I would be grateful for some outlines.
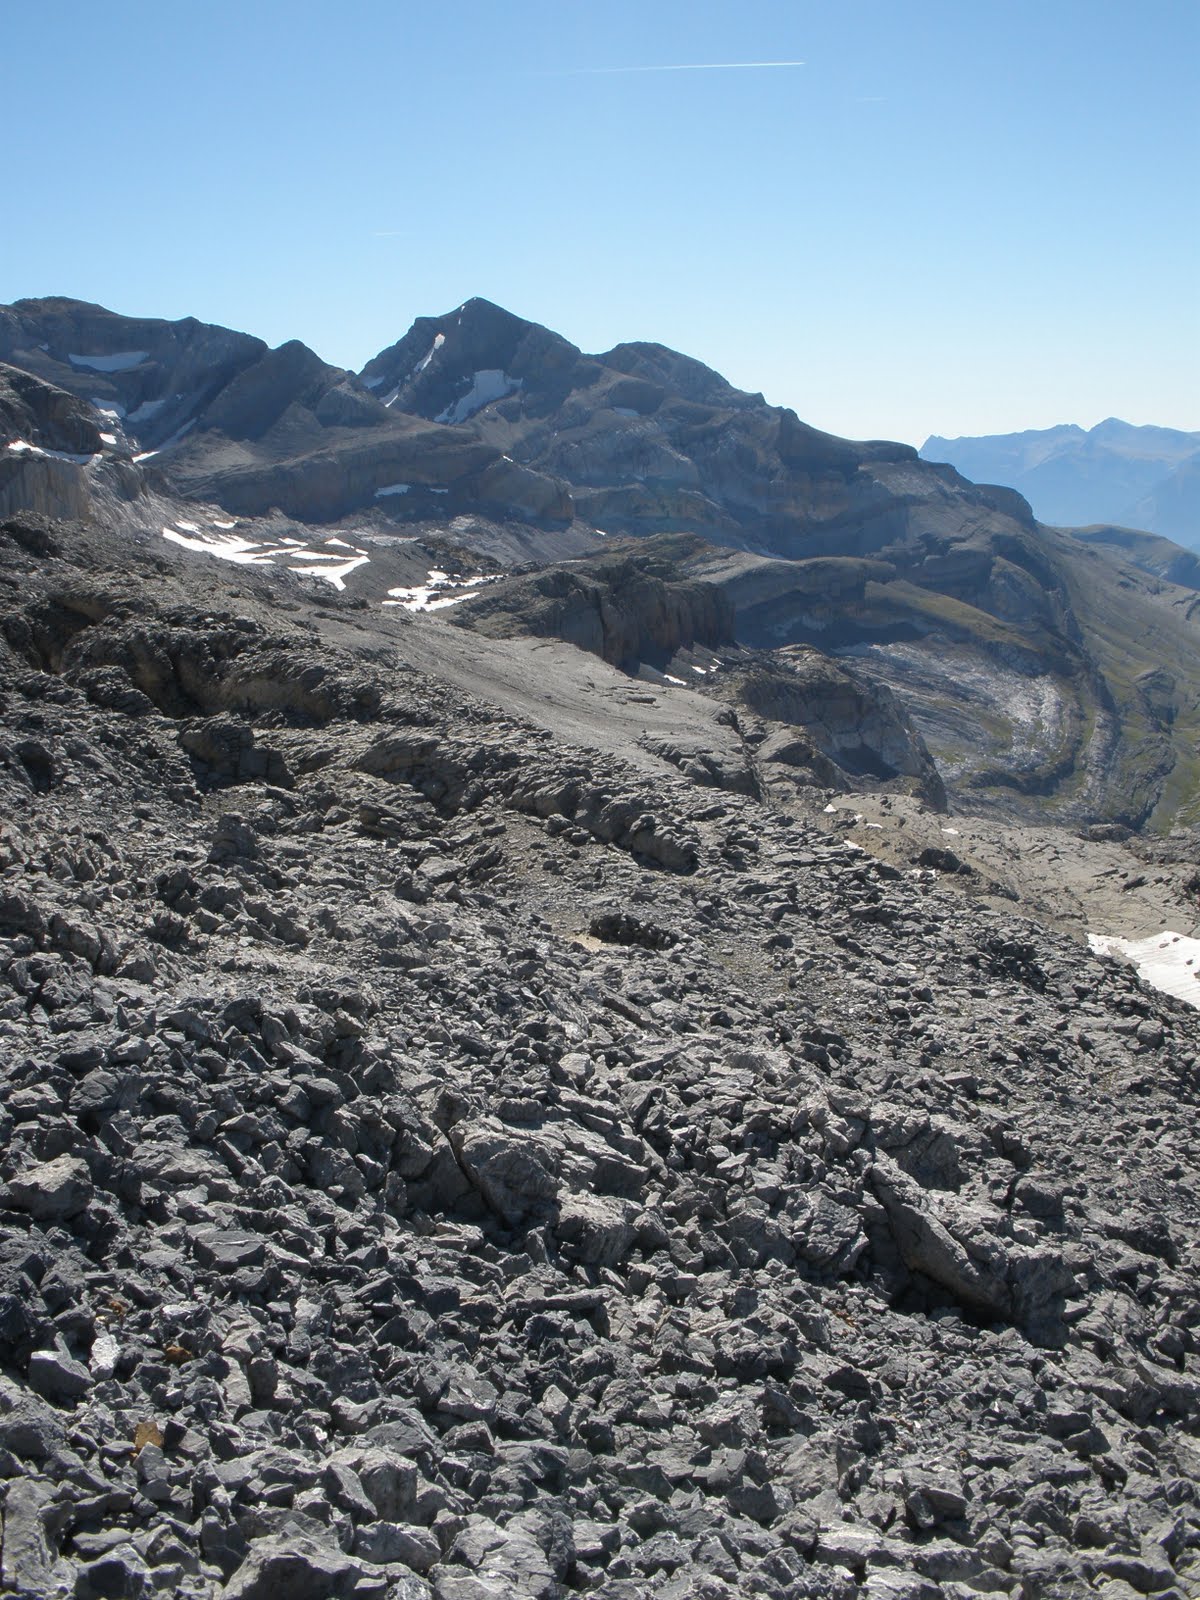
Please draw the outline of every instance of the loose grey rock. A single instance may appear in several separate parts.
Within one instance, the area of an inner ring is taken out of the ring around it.
[[[27,1212],[37,1221],[64,1221],[76,1216],[87,1207],[94,1191],[90,1174],[85,1162],[64,1153],[53,1160],[41,1163],[9,1179],[7,1187],[9,1203],[15,1208]]]

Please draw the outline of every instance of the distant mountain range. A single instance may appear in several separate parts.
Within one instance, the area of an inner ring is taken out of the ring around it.
[[[730,694],[771,725],[804,772],[946,790],[1006,814],[1167,826],[1200,810],[1200,575],[1195,557],[1160,537],[1110,525],[1079,533],[1040,525],[1019,491],[979,484],[897,442],[840,440],[732,385],[698,361],[648,341],[589,355],[552,331],[479,298],[422,319],[353,375],[293,340],[277,349],[234,329],[121,315],[58,296],[0,307],[0,517],[20,510],[98,522],[176,552],[280,569],[281,597],[300,579],[380,620],[412,604],[495,637],[565,637],[619,665]],[[1109,424],[1090,435],[1154,435],[1137,449],[1127,443],[1124,500],[1151,490],[1137,474],[1145,457],[1186,461],[1179,435]],[[675,655],[689,644],[760,652],[747,682],[735,690],[733,665]],[[1012,458],[1033,470],[1034,447]]]
[[[1111,523],[1155,533],[1200,550],[1200,434],[1153,426],[1134,426],[1112,417],[1087,430],[1073,424],[1003,435],[951,438],[931,435],[919,451],[924,460],[951,464],[970,480],[1015,488],[1027,499],[1039,519],[1052,525],[1077,527]]]

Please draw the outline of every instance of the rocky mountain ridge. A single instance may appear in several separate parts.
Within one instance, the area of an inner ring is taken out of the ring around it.
[[[500,606],[499,590],[467,605],[469,589],[532,560],[548,570],[539,583],[579,588],[581,575],[560,571],[618,537],[675,539],[672,594],[698,584],[721,591],[704,604],[733,611],[732,637],[741,647],[817,654],[837,664],[824,674],[895,699],[914,726],[949,792],[1003,815],[1167,827],[1197,815],[1200,715],[1195,575],[1187,560],[1114,538],[1084,541],[1039,525],[1018,494],[969,484],[950,468],[925,464],[906,446],[837,440],[731,386],[697,362],[652,344],[626,344],[597,357],[480,299],[440,318],[424,318],[355,378],[294,343],[277,350],[194,323],[146,323],[66,301],[22,302],[0,314],[0,354],[67,386],[103,422],[101,455],[79,471],[102,488],[106,512],[200,552],[246,563],[273,562],[345,586],[377,606],[462,607],[480,623]],[[10,505],[79,513],[67,479],[80,473],[16,437],[4,449]],[[603,655],[641,624],[610,591],[594,594]],[[149,451],[167,410],[183,395],[190,421]],[[827,742],[853,748],[852,729]],[[44,409],[63,408],[47,389]]]
[[[297,340],[271,351],[262,341],[187,319],[181,322],[128,318],[74,300],[21,301],[0,310],[0,359],[80,397],[104,417],[112,433],[153,476],[186,498],[213,499],[235,515],[256,515],[277,508],[290,516],[315,523],[335,521],[402,479],[418,494],[441,489],[479,508],[561,520],[566,511],[558,488],[502,460],[499,452],[457,433],[384,407],[353,375],[328,365]]]

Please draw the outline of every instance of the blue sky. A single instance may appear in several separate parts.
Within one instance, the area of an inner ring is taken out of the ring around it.
[[[908,439],[1098,420],[1109,415],[1200,430],[1197,187],[1200,7],[1195,0],[632,0],[339,0],[205,0],[204,5],[58,3],[4,8],[4,115],[9,134],[0,229],[0,300],[63,292],[134,314],[201,317],[279,341],[298,336],[328,360],[355,368],[412,322],[480,293],[597,351],[625,339],[654,339],[688,352],[816,425],[845,435]],[[795,61],[804,66],[649,72],[610,69]]]

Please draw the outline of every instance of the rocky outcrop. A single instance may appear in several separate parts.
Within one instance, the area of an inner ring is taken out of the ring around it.
[[[750,718],[743,732],[753,731],[754,766],[762,781],[841,788],[897,784],[941,807],[947,802],[944,787],[924,742],[888,691],[815,650],[791,650],[785,655],[740,651],[733,638],[735,612],[729,589],[681,576],[688,562],[702,558],[706,550],[700,541],[659,536],[606,554],[495,583],[455,606],[451,621],[494,637],[557,637],[633,673],[642,666],[669,667],[678,652],[722,649],[721,664],[698,671],[681,665],[693,692],[714,692]],[[699,781],[752,794],[760,785],[745,771],[730,772],[695,740],[649,741],[647,746]]]
[[[794,649],[775,656],[761,656],[735,663],[718,681],[717,691],[768,724],[756,753],[762,772],[824,786],[868,788],[893,785],[917,794],[939,809],[947,804],[944,784],[927,747],[894,696],[886,689],[817,651]]]
[[[683,578],[671,558],[655,550],[626,547],[611,556],[575,562],[493,584],[456,607],[451,620],[495,637],[518,635],[548,636],[562,639],[627,670],[641,663],[664,664],[679,650],[700,646],[713,647],[732,642],[733,608],[722,593],[707,583]]]
[[[0,517],[25,510],[53,517],[77,518],[87,516],[92,502],[84,469],[104,448],[96,418],[75,397],[14,367],[0,365]]]

